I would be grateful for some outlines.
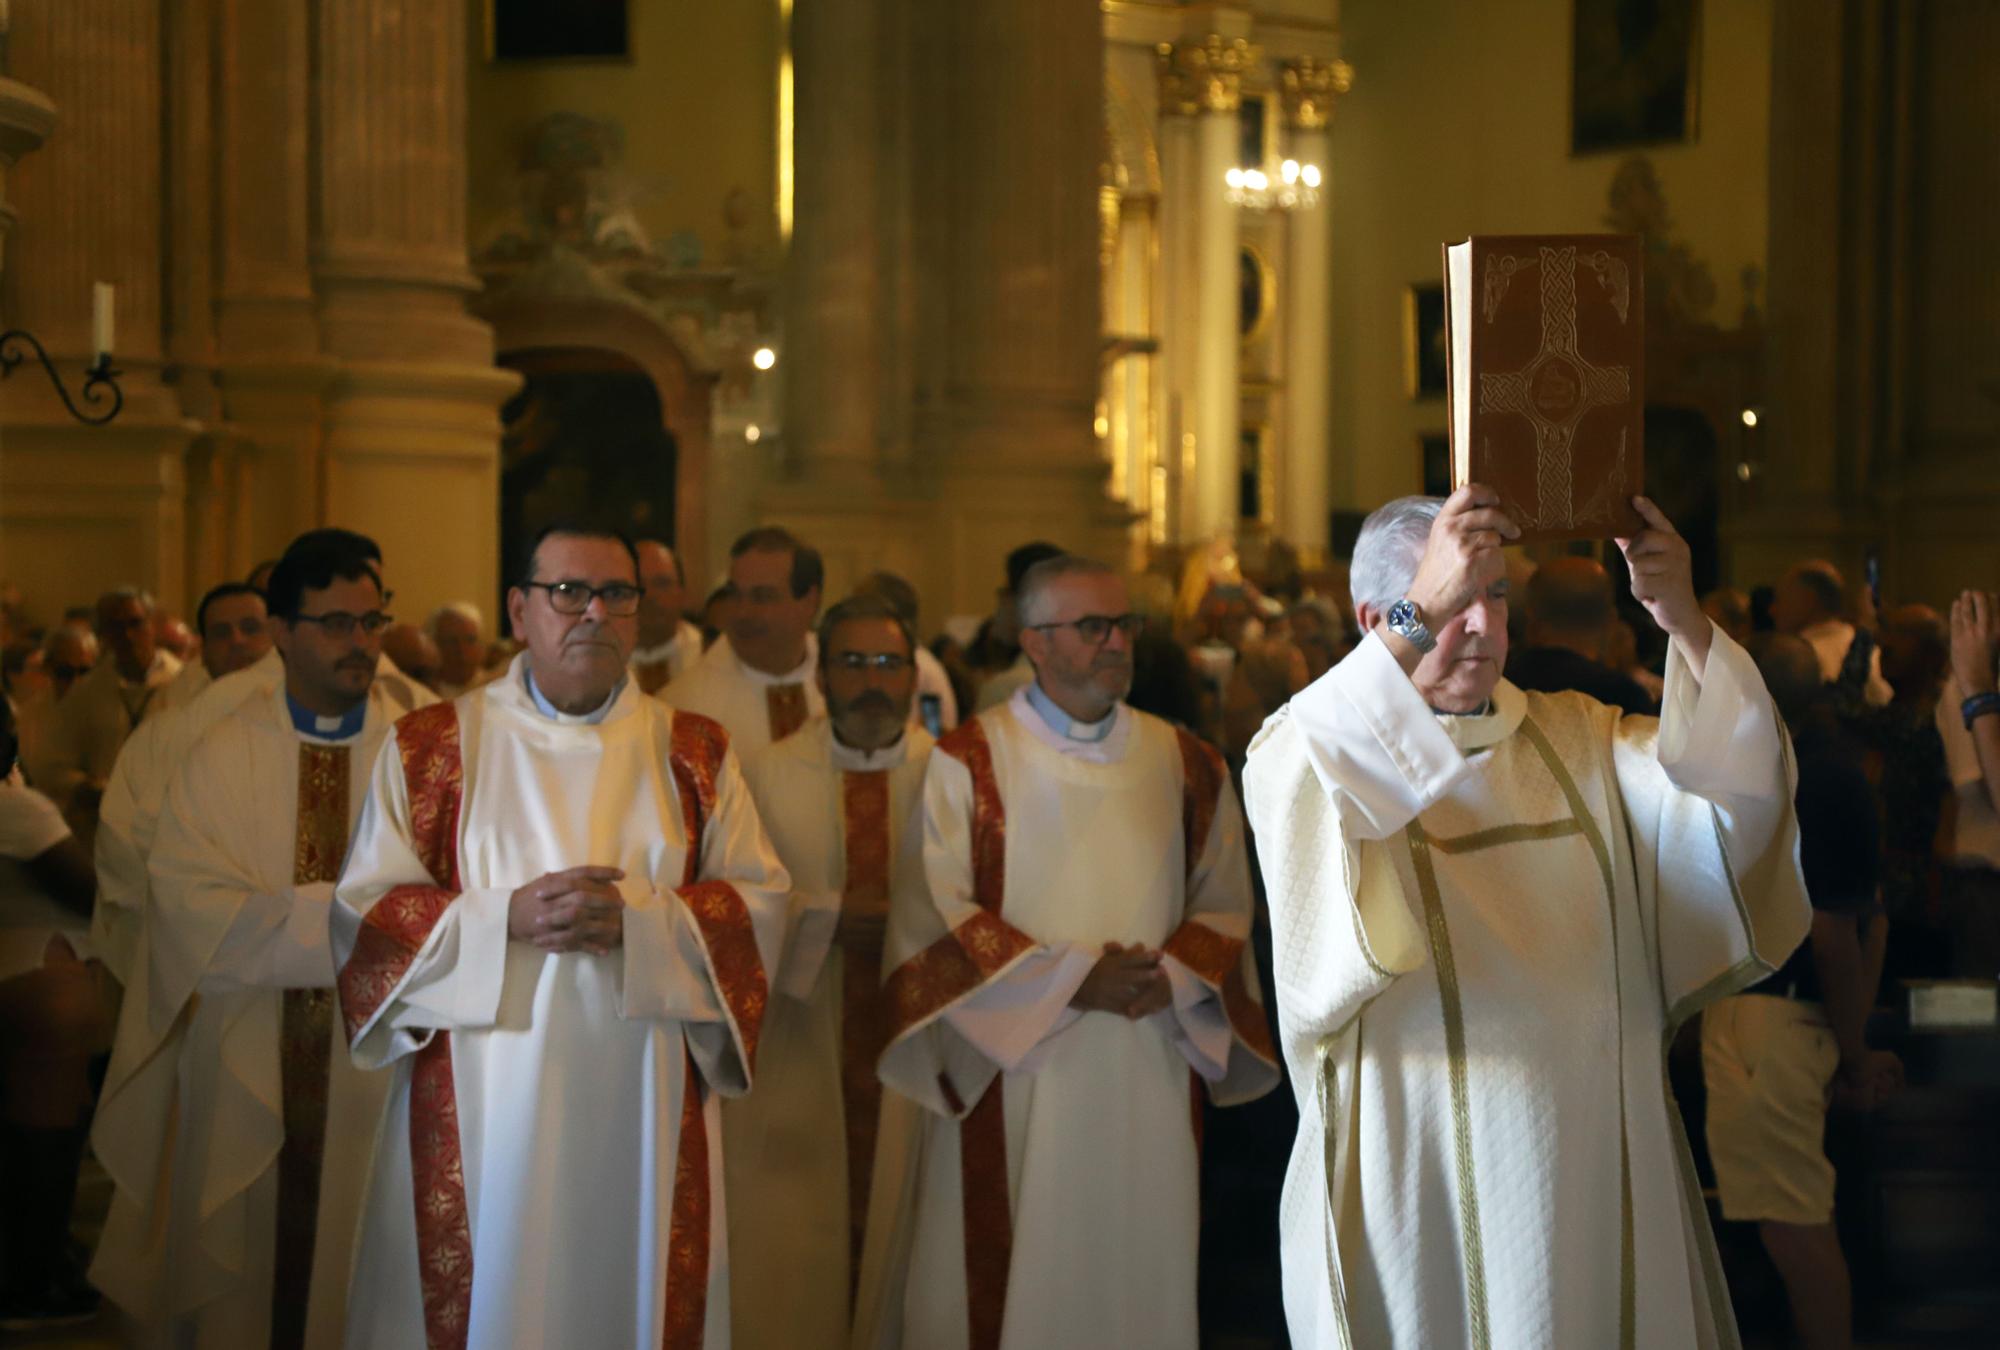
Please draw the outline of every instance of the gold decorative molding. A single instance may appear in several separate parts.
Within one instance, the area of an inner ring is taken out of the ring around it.
[[[1159,44],[1156,50],[1161,110],[1164,114],[1190,116],[1205,113],[1235,113],[1241,105],[1243,75],[1254,70],[1262,57],[1261,49],[1246,39],[1211,34],[1201,39]]]
[[[1341,60],[1328,61],[1310,56],[1283,61],[1279,71],[1279,88],[1283,112],[1287,125],[1293,129],[1310,130],[1323,129],[1330,125],[1335,97],[1349,92],[1354,73],[1349,63]]]

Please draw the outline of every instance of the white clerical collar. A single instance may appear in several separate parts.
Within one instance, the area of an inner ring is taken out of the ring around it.
[[[831,764],[837,770],[845,772],[865,772],[885,770],[901,764],[906,756],[910,738],[907,734],[900,735],[890,745],[873,750],[865,750],[847,745],[840,739],[830,718],[826,721]]]
[[[621,678],[600,706],[585,714],[569,714],[561,711],[541,692],[533,676],[531,664],[524,660],[522,664],[525,687],[532,702],[538,711],[555,723],[567,725],[595,725],[603,722],[615,704],[625,685],[625,678]]]
[[[1082,724],[1070,723],[1073,729],[1094,729],[1109,723],[1109,731],[1097,740],[1077,739],[1052,725],[1031,697],[1031,691],[1039,692],[1033,681],[1015,690],[1009,700],[1008,707],[1016,719],[1037,741],[1068,757],[1100,764],[1114,763],[1122,758],[1129,743],[1134,720],[1123,703],[1116,704],[1108,717],[1097,723]]]
[[[1513,733],[1526,717],[1526,696],[1519,688],[1503,678],[1496,686],[1484,710],[1477,714],[1455,714],[1435,712],[1438,723],[1462,752],[1468,753],[1492,746]]]

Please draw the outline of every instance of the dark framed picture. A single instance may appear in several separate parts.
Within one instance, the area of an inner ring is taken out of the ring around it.
[[[498,61],[561,60],[622,60],[630,58],[629,0],[564,0],[559,4],[543,0],[486,0],[488,59]]]
[[[1446,431],[1420,432],[1417,437],[1422,479],[1422,491],[1425,495],[1441,497],[1449,496],[1452,490],[1449,436]]]
[[[1406,392],[1414,399],[1443,398],[1447,387],[1447,370],[1444,291],[1441,282],[1412,283],[1406,290],[1404,319]]]
[[[1573,0],[1571,151],[1577,155],[1694,141],[1697,129],[1700,35],[1700,0]]]

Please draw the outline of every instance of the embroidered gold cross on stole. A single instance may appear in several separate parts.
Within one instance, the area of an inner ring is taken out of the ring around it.
[[[1540,346],[1521,371],[1481,374],[1479,394],[1486,410],[1519,414],[1533,426],[1537,446],[1535,519],[1517,522],[1525,528],[1566,529],[1585,521],[1610,518],[1616,503],[1594,499],[1578,510],[1573,500],[1572,451],[1577,426],[1591,409],[1621,404],[1630,397],[1631,375],[1626,366],[1597,367],[1579,352],[1577,324],[1577,249],[1573,246],[1540,247],[1538,260],[1498,254],[1489,259],[1483,284],[1485,322],[1492,322],[1500,299],[1515,273],[1537,266],[1540,278]],[[1602,279],[1612,260],[1601,252],[1583,260]],[[1618,456],[1622,468],[1626,434],[1621,430]],[[1614,472],[1610,481],[1620,481],[1623,474]]]

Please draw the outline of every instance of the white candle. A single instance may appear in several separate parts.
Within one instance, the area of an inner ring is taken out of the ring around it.
[[[115,328],[115,287],[110,283],[100,281],[93,285],[93,342],[94,364],[107,364],[114,348]]]

